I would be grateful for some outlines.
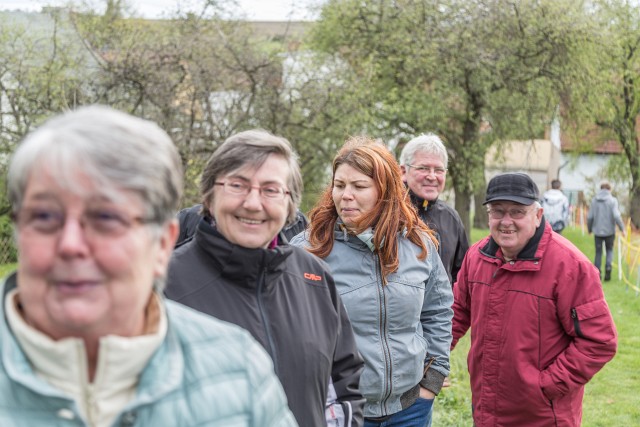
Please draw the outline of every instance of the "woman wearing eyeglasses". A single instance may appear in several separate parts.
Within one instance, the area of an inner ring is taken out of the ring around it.
[[[287,140],[259,130],[250,130],[231,136],[213,154],[204,169],[200,186],[204,214],[191,241],[177,249],[171,259],[166,294],[169,298],[216,317],[239,325],[251,332],[272,357],[276,370],[285,390],[290,408],[301,426],[326,426],[325,405],[331,381],[339,404],[330,408],[331,414],[340,413],[345,420],[339,425],[361,425],[363,400],[358,388],[363,363],[357,351],[351,326],[326,265],[304,250],[289,245],[279,234],[284,225],[295,220],[296,210],[301,198],[302,180],[296,156]]]
[[[330,267],[352,323],[358,347],[365,360],[360,386],[366,400],[364,412],[365,426],[406,427],[425,427],[430,423],[433,402],[449,372],[449,347],[451,342],[452,292],[448,277],[436,250],[433,234],[417,216],[402,181],[400,168],[390,151],[381,144],[363,137],[349,139],[334,159],[332,181],[310,213],[309,231],[292,238],[292,244],[304,246],[312,253],[325,260]]]
[[[17,271],[0,284],[0,425],[18,427],[79,426],[101,427],[112,426],[235,426],[253,427],[297,425],[266,353],[246,331],[162,298],[165,273],[179,227],[174,217],[182,190],[182,171],[179,154],[168,135],[153,123],[105,107],[93,106],[69,112],[47,122],[23,141],[12,158],[7,181],[15,228],[18,257]]]

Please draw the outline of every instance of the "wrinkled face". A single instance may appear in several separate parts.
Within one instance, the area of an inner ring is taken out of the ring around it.
[[[353,227],[360,216],[369,212],[375,207],[379,197],[379,192],[376,187],[372,178],[360,172],[351,166],[346,164],[341,164],[336,170],[334,177],[332,193],[333,201],[339,216],[347,227]]]
[[[88,177],[80,172],[73,174],[82,185],[82,192],[72,192],[57,184],[51,173],[45,167],[34,170],[28,181],[23,204],[16,218],[18,255],[19,259],[17,280],[19,296],[27,322],[54,339],[69,337],[94,338],[108,335],[133,336],[143,333],[145,312],[152,290],[154,279],[165,276],[168,261],[178,230],[177,222],[165,225],[158,234],[144,223],[144,210],[139,197],[131,192],[114,190],[118,196],[117,202],[92,183]]]
[[[402,164],[401,169],[403,174],[402,179],[406,183],[413,193],[425,200],[432,201],[437,199],[439,195],[444,189],[446,181],[446,172],[444,162],[437,155],[418,151],[411,162],[411,166]]]
[[[287,184],[291,172],[288,163],[284,157],[272,153],[258,169],[249,166],[217,179],[216,183],[227,183],[223,185],[216,185],[213,196],[209,203],[209,209],[215,220],[218,231],[228,240],[232,243],[247,248],[266,248],[284,226],[289,212],[289,201],[290,195],[282,193],[282,197],[270,198],[269,192],[278,190],[283,191],[288,191]],[[236,194],[232,192],[248,186],[248,194]]]
[[[511,259],[515,258],[533,236],[541,222],[543,209],[537,209],[535,205],[528,206],[509,201],[499,201],[490,203],[489,212],[489,226],[491,235],[494,240],[501,248],[504,256]]]

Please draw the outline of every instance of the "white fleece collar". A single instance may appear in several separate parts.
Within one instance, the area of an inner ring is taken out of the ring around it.
[[[91,384],[88,379],[87,357],[83,340],[71,337],[56,341],[29,325],[24,319],[18,309],[18,290],[14,289],[6,296],[5,309],[9,325],[26,356],[32,364],[37,375],[75,400],[88,423],[92,426],[108,426],[133,397],[139,377],[149,360],[165,338],[167,330],[167,321],[164,307],[158,296],[154,294],[147,309],[147,313],[155,313],[156,323],[147,328],[153,331],[149,334],[133,337],[107,336],[100,338],[97,366],[94,380]]]

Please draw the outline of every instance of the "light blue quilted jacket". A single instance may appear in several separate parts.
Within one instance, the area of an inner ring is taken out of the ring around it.
[[[116,419],[112,426],[168,427],[211,426],[237,427],[297,426],[288,408],[283,390],[274,373],[269,357],[247,332],[237,327],[202,314],[170,301],[166,301],[168,324],[167,338],[153,356],[141,375],[136,396]],[[0,426],[25,427],[86,426],[75,403],[36,375],[10,330],[4,314],[4,301],[7,291],[14,286],[16,276],[10,276],[0,287],[0,320]]]
[[[383,286],[377,256],[366,243],[336,225],[334,246],[325,260],[330,267],[338,290],[349,316],[355,335],[358,349],[365,360],[365,368],[360,380],[360,389],[366,400],[364,412],[365,417],[378,417],[396,413],[407,407],[402,405],[405,396],[413,390],[418,393],[417,387],[426,368],[425,378],[438,384],[436,394],[444,379],[449,373],[449,351],[452,339],[453,295],[446,271],[431,240],[426,238],[428,253],[426,260],[418,260],[420,248],[401,235],[398,236],[398,248],[399,266],[397,271],[387,276],[388,285]],[[306,233],[300,233],[291,240],[293,246],[309,246]],[[415,401],[416,393],[409,404]]]

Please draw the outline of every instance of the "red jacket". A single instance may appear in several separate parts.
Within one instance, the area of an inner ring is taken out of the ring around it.
[[[470,372],[474,421],[476,426],[580,426],[584,385],[616,354],[617,332],[603,293],[598,271],[580,251],[543,221],[533,237],[514,261],[504,262],[500,249],[490,236],[472,246],[465,257],[454,291],[453,347],[471,326],[471,346],[468,358],[468,368]]]

